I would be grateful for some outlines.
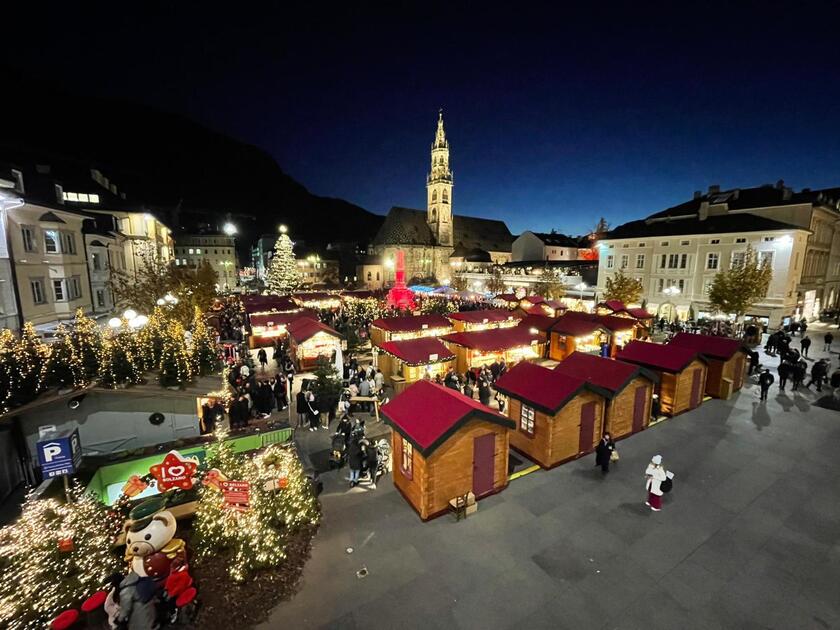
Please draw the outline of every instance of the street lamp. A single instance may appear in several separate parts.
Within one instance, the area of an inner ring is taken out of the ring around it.
[[[680,294],[681,292],[677,286],[672,285],[663,289],[663,293],[670,298],[672,298]],[[676,319],[676,309],[674,306],[673,311],[673,319]]]
[[[232,236],[236,235],[238,231],[236,226],[230,222],[226,222],[223,226],[223,232],[228,236]]]
[[[114,329],[116,329],[120,327],[122,323],[121,319],[117,317],[113,317],[108,320],[108,326]]]
[[[574,286],[575,289],[579,291],[579,299],[582,303],[583,295],[583,291],[588,288],[588,287],[587,283],[583,282],[581,282]]]
[[[137,317],[139,315],[132,309],[127,309],[123,314],[123,318],[126,320],[130,321]]]
[[[286,225],[282,224],[279,226],[279,230],[281,234],[286,234],[288,230]]]

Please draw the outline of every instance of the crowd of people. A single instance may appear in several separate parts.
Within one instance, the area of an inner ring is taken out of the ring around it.
[[[491,364],[468,370],[463,375],[450,368],[443,376],[436,374],[433,378],[428,372],[423,376],[427,380],[432,380],[437,383],[459,392],[472,399],[478,398],[481,404],[489,406],[491,397],[494,397],[499,407],[500,412],[504,412],[505,399],[492,389],[497,379],[504,375],[508,369],[504,359],[500,361],[495,361]]]

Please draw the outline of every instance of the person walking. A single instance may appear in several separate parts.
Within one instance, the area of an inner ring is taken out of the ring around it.
[[[309,430],[312,431],[317,431],[320,427],[320,414],[317,405],[314,393],[310,391],[306,393],[306,402],[307,410],[306,410],[310,425]]]
[[[595,463],[596,466],[600,466],[603,474],[608,473],[612,454],[615,449],[615,445],[609,433],[606,432],[598,444],[595,451],[596,456]]]
[[[372,393],[371,392],[371,381],[364,376],[360,379],[359,388],[359,397],[370,397]],[[366,401],[361,403],[362,409],[370,413],[370,403]]]
[[[792,368],[793,391],[797,391],[800,386],[802,385],[807,374],[807,363],[802,359],[797,362]]]
[[[779,387],[781,391],[784,391],[788,379],[791,375],[791,365],[783,360],[778,367],[778,372],[780,379]]]
[[[827,332],[824,336],[824,352],[830,352],[832,343],[834,338],[832,332]]]
[[[357,435],[352,438],[348,450],[348,465],[350,469],[350,487],[354,487],[359,484],[359,479],[363,462],[364,454],[361,442],[361,437]]]
[[[811,367],[811,380],[805,385],[807,389],[812,384],[816,384],[816,388],[817,392],[821,392],[823,383],[827,378],[828,366],[824,360],[820,359]]]
[[[775,380],[769,369],[765,369],[760,375],[759,378],[760,392],[761,390],[760,399],[762,401],[766,401],[768,396],[768,392],[770,387]]]
[[[657,454],[652,459],[646,469],[645,474],[647,497],[646,503],[653,511],[657,512],[661,510],[661,500],[663,493],[661,485],[667,477],[666,472],[662,464],[662,456]]]
[[[806,336],[802,336],[800,343],[801,349],[801,353],[803,357],[808,357],[808,352],[811,345],[811,339]]]
[[[384,386],[385,378],[380,369],[378,367],[375,374],[374,379],[375,389],[376,393],[380,393],[384,390]]]
[[[267,354],[265,348],[260,348],[258,352],[258,358],[262,371],[265,371],[268,363],[268,359]]]
[[[753,350],[749,351],[749,364],[748,375],[750,376],[757,372],[760,366],[759,359],[759,353]]]
[[[296,428],[303,428],[307,413],[306,392],[302,389],[296,394],[295,403],[296,401],[297,423]]]
[[[278,411],[283,411],[288,408],[288,404],[286,388],[287,380],[284,374],[281,371],[274,380],[272,387],[273,393],[275,398]]]
[[[480,378],[478,383],[479,399],[481,403],[486,406],[489,406],[490,398],[490,390],[488,382],[484,378]]]

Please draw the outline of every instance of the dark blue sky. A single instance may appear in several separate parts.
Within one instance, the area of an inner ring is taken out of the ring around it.
[[[74,6],[39,15],[13,15],[18,27],[5,36],[6,59],[13,65],[72,89],[136,100],[181,113],[270,151],[286,171],[317,194],[341,197],[382,214],[392,205],[424,207],[425,179],[438,106],[444,108],[456,181],[455,212],[504,219],[515,232],[528,229],[583,233],[602,215],[615,225],[681,202],[709,184],[744,187],[783,179],[794,188],[840,186],[840,54],[835,31],[839,12],[830,4],[776,3],[710,4],[689,11],[679,3],[603,3],[591,9],[561,10],[510,2],[492,9],[486,4],[450,2],[446,5],[395,3],[301,13],[227,5],[224,12],[184,7],[112,15],[113,5],[83,14]]]

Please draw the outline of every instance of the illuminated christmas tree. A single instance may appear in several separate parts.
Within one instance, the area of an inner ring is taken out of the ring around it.
[[[160,384],[165,387],[178,387],[182,388],[192,379],[192,368],[190,356],[186,343],[183,326],[176,321],[171,321],[164,333],[159,369]]]
[[[281,227],[281,234],[276,242],[274,251],[266,277],[266,284],[270,293],[280,295],[288,295],[299,286],[299,276],[297,268],[297,262],[294,254],[292,241],[286,233],[285,229]]]
[[[81,308],[76,311],[73,328],[70,336],[74,354],[81,366],[83,377],[83,384],[87,385],[97,378],[101,367],[103,348],[103,335],[95,321],[85,315]]]
[[[95,498],[86,494],[77,486],[70,490],[75,502],[61,503],[55,499],[28,498],[22,507],[22,515],[15,523],[0,530],[0,627],[16,630],[44,629],[61,610],[74,606],[99,589],[107,576],[120,568],[120,561],[112,551],[113,536],[107,525],[107,509]]]
[[[142,382],[142,374],[139,368],[141,362],[135,354],[137,348],[134,340],[135,334],[125,326],[106,339],[103,348],[100,378],[103,385],[113,388],[123,384],[136,384]]]
[[[137,339],[140,350],[138,356],[140,372],[145,372],[159,367],[163,346],[163,342],[166,330],[169,325],[169,320],[161,307],[155,307],[152,312],[147,323],[138,333]]]
[[[63,389],[67,389],[79,387],[85,382],[85,376],[83,366],[76,355],[70,333],[63,325],[59,325],[55,334],[55,340],[51,347],[50,357],[47,372],[47,384]]]
[[[192,342],[191,355],[194,373],[201,376],[218,373],[222,365],[216,340],[215,329],[208,327],[200,310],[196,307],[192,336]]]

